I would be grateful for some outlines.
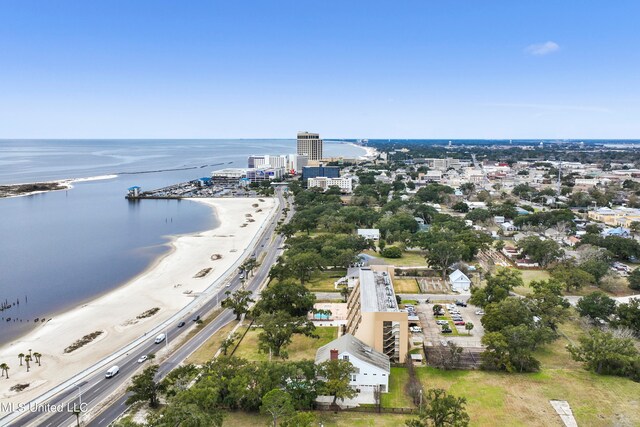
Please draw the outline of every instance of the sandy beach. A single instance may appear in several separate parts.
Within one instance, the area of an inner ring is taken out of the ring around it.
[[[236,198],[214,199],[192,199],[211,206],[220,223],[219,227],[208,231],[177,237],[171,243],[171,251],[153,264],[144,272],[116,289],[81,306],[55,316],[48,322],[22,337],[0,348],[0,363],[8,363],[10,379],[0,378],[0,400],[17,404],[27,402],[75,375],[139,337],[173,315],[188,304],[231,266],[241,255],[264,223],[270,218],[277,201],[272,198]],[[30,373],[26,371],[26,366],[20,366],[18,353],[28,354],[30,349],[42,354],[40,367],[32,360]],[[63,350],[84,336],[99,331],[103,332],[89,343],[69,353]],[[18,393],[8,390],[12,385],[30,383],[28,388]],[[136,318],[154,307],[160,309],[150,317]],[[195,277],[210,269],[204,277]]]

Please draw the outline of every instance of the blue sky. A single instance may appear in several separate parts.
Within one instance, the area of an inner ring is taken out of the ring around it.
[[[541,0],[339,1],[240,1],[84,0],[68,1],[0,0],[0,138],[293,138],[298,130],[316,131],[329,138],[640,138],[640,1]]]

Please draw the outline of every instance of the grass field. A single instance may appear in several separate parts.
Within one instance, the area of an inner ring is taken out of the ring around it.
[[[381,398],[383,407],[408,408],[413,407],[412,401],[406,394],[404,391],[405,385],[408,381],[409,378],[407,369],[404,368],[392,367],[389,379],[389,393],[383,393]]]
[[[300,335],[294,335],[292,342],[286,349],[288,353],[288,360],[293,361],[308,359],[315,359],[316,350],[320,347],[337,338],[337,327],[317,327],[316,332],[321,338],[315,339]],[[269,354],[261,353],[258,348],[258,336],[261,330],[257,328],[252,328],[243,338],[233,356],[255,361],[265,361],[269,359]]]
[[[346,270],[330,270],[315,273],[310,281],[304,284],[308,289],[313,292],[340,292],[335,287],[334,283],[340,278],[346,276]]]
[[[394,278],[393,281],[394,289],[396,294],[412,294],[421,293],[417,283],[415,279],[406,279]]]
[[[187,358],[186,363],[202,364],[212,359],[213,357],[219,349],[222,342],[226,338],[233,328],[237,325],[238,321],[234,320],[229,324],[222,328],[208,339],[204,344],[195,351],[192,355]]]
[[[471,418],[471,425],[540,426],[562,426],[560,419],[550,405],[549,399],[568,400],[579,426],[640,426],[640,384],[624,378],[596,375],[584,370],[581,365],[570,358],[566,345],[575,341],[583,332],[576,318],[561,325],[560,331],[563,336],[552,344],[538,351],[536,357],[541,361],[542,369],[539,373],[527,374],[512,374],[478,371],[444,371],[429,367],[415,368],[426,392],[429,388],[443,388],[454,395],[467,398],[467,410]],[[389,397],[383,398],[383,402],[403,402],[402,397],[397,395],[404,392],[405,373],[392,371]]]
[[[419,266],[423,267],[427,265],[423,253],[419,252],[412,252],[404,251],[401,258],[387,258],[381,257],[379,253],[371,250],[364,251],[364,253],[383,261],[386,264],[404,267]]]
[[[518,294],[523,295],[528,295],[532,293],[529,283],[533,281],[542,281],[550,279],[550,274],[545,270],[523,270],[517,269],[521,272],[524,285],[523,287],[517,287],[513,290]]]

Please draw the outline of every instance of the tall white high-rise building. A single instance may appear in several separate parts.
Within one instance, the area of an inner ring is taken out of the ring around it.
[[[323,156],[323,141],[319,138],[319,134],[306,132],[298,132],[297,137],[297,155],[306,155],[309,161],[318,161],[322,160]]]

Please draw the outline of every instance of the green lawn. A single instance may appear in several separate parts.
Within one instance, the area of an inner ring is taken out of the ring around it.
[[[521,272],[524,285],[523,287],[517,287],[513,290],[518,294],[523,295],[527,295],[532,293],[529,283],[533,281],[540,281],[549,280],[550,276],[549,272],[545,270],[523,270],[517,269]]]
[[[418,284],[415,279],[394,278],[393,281],[394,289],[396,294],[415,294],[420,293],[420,290]]]
[[[308,289],[313,292],[339,292],[339,290],[335,288],[334,282],[346,275],[346,270],[329,270],[315,273],[310,281],[304,284]]]
[[[311,338],[301,335],[294,335],[292,342],[286,349],[288,353],[288,360],[293,361],[308,359],[315,359],[316,350],[322,346],[337,338],[338,330],[336,327],[318,327],[315,332],[321,338],[317,339]],[[269,359],[269,354],[261,353],[258,348],[258,336],[261,330],[257,328],[253,328],[245,335],[233,356],[255,361],[265,361]]]
[[[407,369],[404,368],[392,367],[389,379],[389,393],[382,393],[382,403],[383,407],[409,408],[413,407],[410,397],[405,394],[405,384],[407,384],[409,378]]]
[[[186,363],[203,364],[212,359],[215,354],[220,348],[220,344],[227,338],[229,334],[237,324],[239,321],[234,320],[214,334],[193,353],[187,358]]]
[[[575,318],[560,326],[561,338],[537,352],[536,357],[541,361],[542,369],[538,374],[511,374],[480,371],[444,371],[429,367],[416,368],[425,391],[431,388],[443,388],[453,394],[467,399],[467,410],[471,418],[471,425],[540,426],[562,426],[560,419],[550,405],[549,399],[568,400],[579,426],[640,425],[640,384],[624,378],[596,375],[584,370],[580,364],[572,360],[566,348],[567,344],[574,342],[583,332]]]
[[[422,267],[426,266],[426,263],[423,252],[404,251],[401,258],[387,258],[381,257],[380,253],[370,250],[364,251],[364,253],[381,260],[385,263],[391,265],[406,267],[414,267],[418,266]]]

